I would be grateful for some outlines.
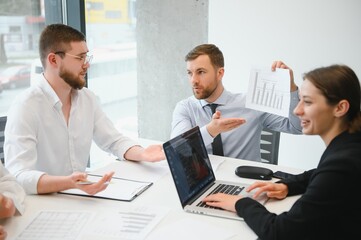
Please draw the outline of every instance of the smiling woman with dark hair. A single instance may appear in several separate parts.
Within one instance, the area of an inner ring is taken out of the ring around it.
[[[260,194],[265,193],[271,198],[282,199],[288,196],[303,194],[289,210],[278,215],[270,212],[263,206],[253,199],[240,196],[232,196],[224,194],[216,194],[203,199],[209,205],[237,212],[262,240],[269,239],[352,239],[360,235],[361,217],[361,203],[354,195],[361,184],[361,124],[360,101],[360,82],[353,70],[344,65],[334,65],[326,67],[318,68],[305,74],[303,83],[300,92],[300,101],[293,112],[300,118],[303,133],[307,135],[319,135],[327,146],[316,169],[311,170],[280,181],[276,183],[262,182],[257,182],[250,186],[246,191],[256,190],[253,198],[257,198]]]

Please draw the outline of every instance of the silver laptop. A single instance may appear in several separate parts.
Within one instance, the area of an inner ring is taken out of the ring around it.
[[[218,192],[222,192],[235,195],[241,194],[244,196],[250,196],[251,194],[245,191],[248,185],[239,183],[216,180],[198,125],[180,135],[164,143],[163,146],[170,169],[179,197],[182,206],[185,211],[193,213],[220,217],[238,220],[244,220],[235,213],[205,205],[201,200],[207,195]],[[257,200],[263,204],[268,200],[265,194]],[[234,174],[233,172],[229,174]]]

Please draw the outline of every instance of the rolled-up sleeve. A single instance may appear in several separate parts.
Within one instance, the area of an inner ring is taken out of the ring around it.
[[[24,200],[26,195],[24,190],[16,180],[15,177],[10,174],[6,168],[5,169],[1,163],[0,166],[0,189],[2,194],[7,197],[12,199],[16,208],[20,214],[24,214],[23,213],[25,209]]]

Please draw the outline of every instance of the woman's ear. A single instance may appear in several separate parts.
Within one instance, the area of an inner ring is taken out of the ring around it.
[[[350,106],[348,101],[346,100],[341,100],[337,105],[334,112],[335,117],[341,117],[347,114],[348,111]]]

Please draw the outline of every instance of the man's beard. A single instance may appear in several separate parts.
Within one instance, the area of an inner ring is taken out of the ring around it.
[[[85,81],[79,77],[71,73],[66,71],[67,70],[60,69],[59,76],[70,86],[74,89],[82,89],[85,85]]]
[[[196,93],[196,90],[193,89],[193,93],[196,99],[201,100],[209,98],[213,93],[216,89],[216,87],[215,87],[212,89],[209,88],[203,89],[202,93]]]
[[[193,90],[193,95],[194,93],[195,98],[200,100],[203,99],[207,99],[211,94],[211,92],[207,91],[203,91],[202,94],[199,94],[195,92],[197,91]]]

